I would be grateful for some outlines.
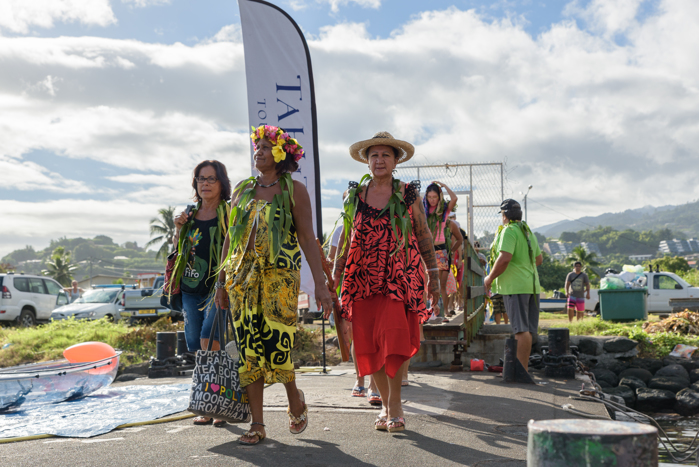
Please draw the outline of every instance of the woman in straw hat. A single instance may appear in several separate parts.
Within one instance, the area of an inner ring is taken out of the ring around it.
[[[382,411],[375,423],[376,430],[404,431],[405,423],[401,402],[401,376],[411,357],[416,354],[420,346],[419,326],[429,315],[423,299],[425,277],[423,261],[427,267],[429,278],[428,292],[434,304],[440,294],[438,271],[434,248],[419,193],[419,181],[407,184],[393,178],[393,171],[397,164],[405,162],[413,156],[414,150],[412,144],[395,139],[387,132],[378,132],[373,138],[353,144],[349,151],[354,160],[368,164],[370,174],[363,177],[359,183],[351,182],[348,194],[344,201],[343,224],[346,240],[335,262],[334,277],[337,284],[342,280],[342,315],[344,320],[351,322],[359,376],[373,374],[382,399]]]
[[[251,137],[254,148],[254,163],[259,175],[239,182],[233,193],[228,234],[223,247],[223,260],[216,288],[216,304],[223,309],[230,307],[233,314],[240,357],[238,368],[241,384],[247,390],[252,416],[251,428],[241,436],[239,443],[249,445],[259,444],[266,436],[263,418],[263,390],[265,384],[282,383],[285,387],[288,399],[289,430],[293,434],[301,434],[308,424],[304,393],[296,387],[294,367],[290,354],[295,338],[301,262],[300,246],[305,254],[315,282],[315,296],[327,310],[332,308],[332,300],[322,268],[321,259],[312,227],[312,211],[309,195],[304,185],[292,179],[290,174],[298,169],[298,160],[304,155],[301,145],[280,128],[265,125],[254,129]]]

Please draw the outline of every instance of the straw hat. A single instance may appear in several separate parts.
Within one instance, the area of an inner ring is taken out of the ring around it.
[[[385,131],[382,131],[377,133],[370,139],[358,142],[350,146],[349,151],[352,158],[363,163],[368,163],[366,155],[366,150],[372,146],[383,145],[392,147],[398,150],[397,164],[408,161],[414,155],[414,147],[410,143],[396,139],[389,133]]]

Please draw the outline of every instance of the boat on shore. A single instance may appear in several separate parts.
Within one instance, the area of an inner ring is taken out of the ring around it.
[[[86,343],[66,349],[63,355],[69,358],[51,361],[29,364],[0,369],[0,412],[12,411],[24,404],[33,403],[56,403],[81,398],[111,384],[118,371],[120,353],[103,343]],[[76,360],[85,359],[93,348],[88,347],[78,347],[87,344],[101,344],[99,349],[102,357],[93,361],[75,361],[76,352],[70,350],[77,347],[81,352]],[[104,345],[111,349],[111,355],[105,356]]]

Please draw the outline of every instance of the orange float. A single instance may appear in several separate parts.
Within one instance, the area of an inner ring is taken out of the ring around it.
[[[116,351],[108,344],[101,342],[86,342],[74,345],[64,350],[63,355],[70,363],[84,363],[95,362],[113,357],[109,362],[106,361],[100,362],[100,367],[88,371],[91,374],[104,374],[113,371],[118,362],[116,355]]]

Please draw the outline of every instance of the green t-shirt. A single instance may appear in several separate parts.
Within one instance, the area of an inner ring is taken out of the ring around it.
[[[507,224],[494,240],[496,260],[502,250],[513,255],[507,269],[493,281],[492,292],[505,295],[541,293],[538,274],[536,266],[532,263],[541,253],[536,237],[532,234],[530,238],[533,254],[530,259],[529,248],[525,234],[520,226],[513,224]],[[533,291],[534,282],[537,288]],[[531,278],[534,274],[535,281]]]

